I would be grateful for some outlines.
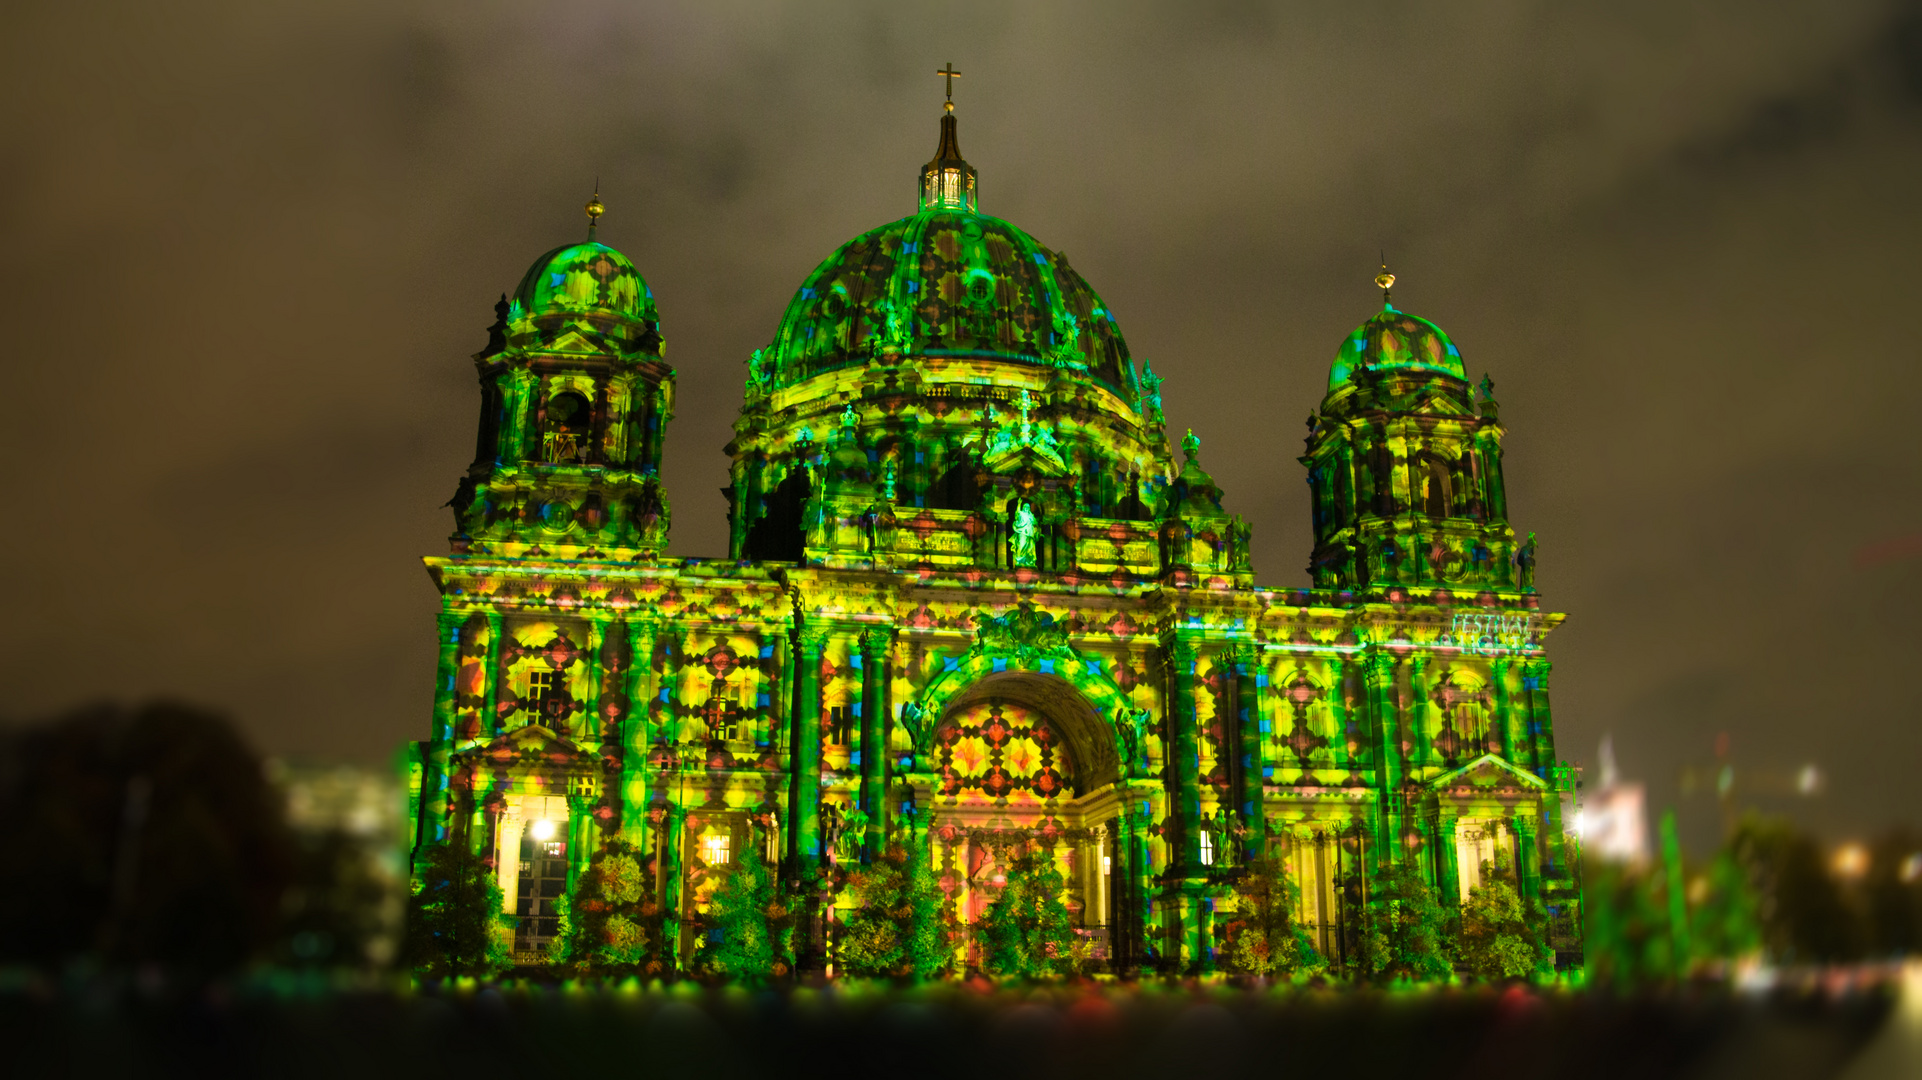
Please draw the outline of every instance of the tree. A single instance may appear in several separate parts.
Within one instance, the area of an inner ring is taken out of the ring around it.
[[[512,965],[505,933],[514,923],[503,911],[504,895],[490,864],[458,843],[431,844],[416,865],[418,884],[409,901],[403,958],[406,965],[422,977],[440,979],[461,976],[490,977]]]
[[[1064,882],[1049,852],[1031,849],[1011,860],[1001,892],[974,924],[974,936],[980,947],[981,966],[988,974],[1011,979],[1055,978],[1072,972],[1074,937],[1069,913],[1061,897]]]
[[[1234,887],[1236,898],[1236,917],[1223,925],[1225,943],[1224,958],[1231,969],[1250,975],[1313,975],[1326,969],[1326,962],[1315,948],[1308,933],[1293,916],[1300,903],[1299,889],[1288,877],[1283,862],[1265,857],[1251,860]]]
[[[1483,881],[1472,889],[1462,906],[1457,948],[1460,960],[1469,973],[1491,981],[1526,978],[1553,973],[1554,955],[1545,940],[1547,912],[1538,900],[1523,901],[1516,888],[1512,867],[1505,858],[1483,864]]]
[[[265,956],[278,942],[283,903],[295,860],[280,795],[267,780],[259,758],[224,718],[185,705],[157,703],[131,708],[99,705],[46,724],[0,732],[0,817],[22,848],[19,856],[0,862],[0,964],[64,965],[84,957],[111,966],[148,967],[190,979],[221,975]]]
[[[754,846],[749,846],[713,895],[704,922],[711,934],[701,956],[706,968],[729,981],[748,986],[762,986],[792,970],[793,961],[793,918],[777,892],[775,877]]]
[[[1696,956],[1720,960],[1730,960],[1757,952],[1763,945],[1763,931],[1759,901],[1741,864],[1733,852],[1726,850],[1718,854],[1691,888],[1690,939]]]
[[[580,876],[566,906],[566,928],[557,943],[556,959],[583,976],[660,978],[669,972],[671,957],[662,908],[649,887],[641,852],[628,842],[616,839],[605,842],[591,857],[588,869]]]
[[[332,967],[384,966],[391,952],[392,878],[381,868],[379,851],[365,838],[336,827],[296,836],[296,878],[286,894],[281,929],[280,960],[295,966]]]
[[[855,913],[846,920],[838,942],[838,965],[848,973],[863,976],[911,976],[921,980],[937,974],[953,958],[947,930],[941,917],[943,897],[922,844],[910,851],[897,846],[889,848],[878,860],[852,874],[847,882],[858,903]]]
[[[1787,963],[1820,963],[1850,960],[1859,956],[1865,934],[1862,921],[1846,902],[1834,879],[1829,875],[1815,840],[1783,821],[1750,814],[1740,824],[1729,846],[1759,898],[1765,948],[1777,961]]]
[[[1870,947],[1878,956],[1913,955],[1922,951],[1922,875],[1917,874],[1918,860],[1922,860],[1922,836],[1909,829],[1898,827],[1887,832],[1872,845],[1870,866],[1862,884],[1868,923]]]
[[[1415,858],[1405,858],[1375,875],[1369,898],[1361,913],[1360,966],[1367,975],[1378,980],[1407,979],[1417,981],[1445,980],[1453,973],[1446,949],[1447,917]]]

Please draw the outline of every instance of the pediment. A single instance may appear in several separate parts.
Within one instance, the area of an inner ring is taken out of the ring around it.
[[[984,463],[990,472],[1001,476],[1019,472],[1023,467],[1032,468],[1037,474],[1052,477],[1064,476],[1069,472],[1066,463],[1059,453],[1050,447],[1020,446],[998,454],[991,453],[984,457]]]
[[[1438,791],[1463,788],[1494,789],[1510,789],[1521,788],[1538,791],[1547,789],[1547,783],[1539,777],[1508,762],[1495,754],[1486,754],[1481,757],[1439,777],[1429,783],[1430,789]]]
[[[538,761],[553,764],[570,764],[586,761],[587,755],[580,746],[540,724],[528,724],[510,731],[485,744],[459,752],[457,757],[480,758],[502,763]]]

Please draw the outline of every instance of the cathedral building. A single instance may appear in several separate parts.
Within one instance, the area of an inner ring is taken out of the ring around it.
[[[556,932],[556,904],[609,842],[632,844],[669,915],[690,926],[731,863],[756,850],[790,882],[827,882],[801,931],[812,957],[854,897],[834,884],[893,845],[924,846],[955,918],[965,926],[989,905],[1017,852],[1047,851],[1063,875],[1077,931],[1113,970],[1206,970],[1239,873],[1257,855],[1282,861],[1301,890],[1300,917],[1331,955],[1363,873],[1414,859],[1448,902],[1462,897],[1497,854],[1513,862],[1522,892],[1556,906],[1575,903],[1561,820],[1568,773],[1555,756],[1544,637],[1563,617],[1539,610],[1533,536],[1518,542],[1503,489],[1502,422],[1486,376],[1477,390],[1448,334],[1387,302],[1341,342],[1299,460],[1308,472],[1315,538],[1307,588],[1256,588],[1245,521],[1228,511],[1194,432],[1171,454],[1159,376],[1132,359],[1115,315],[1062,253],[985,212],[948,104],[933,158],[917,174],[915,213],[854,237],[809,273],[748,369],[733,440],[726,558],[668,558],[670,507],[659,478],[675,391],[654,295],[632,260],[596,239],[599,197],[588,205],[588,239],[541,255],[499,307],[478,367],[481,404],[475,457],[455,495],[451,552],[425,561],[442,600],[432,735],[413,746],[416,845],[463,844],[493,865],[513,915],[516,960],[544,963]]]

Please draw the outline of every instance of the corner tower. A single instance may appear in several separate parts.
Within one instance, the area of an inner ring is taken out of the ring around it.
[[[1533,590],[1532,549],[1518,546],[1508,520],[1501,468],[1502,430],[1490,380],[1484,377],[1479,398],[1470,387],[1459,350],[1439,326],[1395,308],[1384,284],[1384,308],[1345,339],[1331,367],[1327,393],[1317,414],[1310,417],[1305,464],[1311,489],[1315,545],[1308,568],[1316,588],[1344,590],[1379,598],[1397,586],[1435,586],[1468,593],[1517,594]],[[1379,281],[1394,282],[1385,270]]]
[[[588,204],[588,240],[555,248],[530,265],[511,298],[501,297],[487,347],[475,356],[482,396],[475,457],[450,504],[455,511],[454,551],[478,554],[633,559],[653,559],[665,549],[670,511],[658,477],[665,430],[673,409],[674,371],[663,361],[664,342],[652,292],[629,258],[595,239],[602,206],[597,194]]]

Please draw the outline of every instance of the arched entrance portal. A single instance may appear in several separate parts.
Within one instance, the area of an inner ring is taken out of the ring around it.
[[[1060,677],[1031,671],[1005,671],[984,676],[950,697],[929,734],[924,768],[928,774],[929,837],[935,866],[958,918],[973,924],[1001,892],[1010,862],[1027,851],[1046,852],[1065,882],[1064,895],[1078,932],[1102,960],[1111,956],[1117,883],[1123,871],[1113,821],[1123,808],[1117,785],[1122,773],[1114,730],[1075,686]]]

